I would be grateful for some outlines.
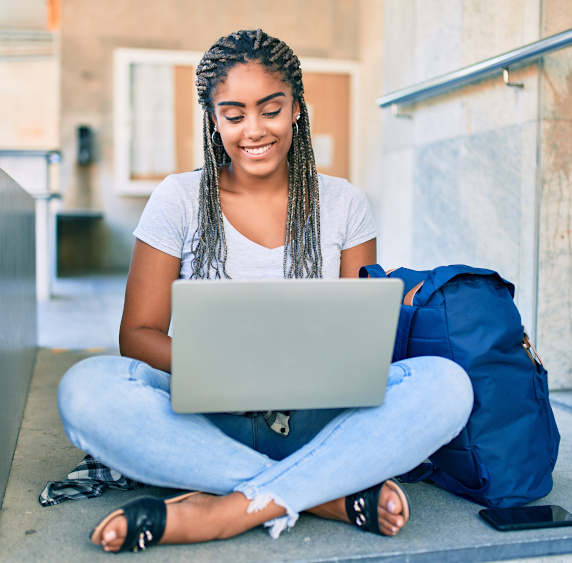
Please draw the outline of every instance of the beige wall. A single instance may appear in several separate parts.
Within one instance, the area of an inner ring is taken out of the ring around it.
[[[431,268],[441,264],[464,263],[495,269],[517,285],[517,304],[549,370],[551,388],[572,388],[572,313],[571,188],[572,47],[511,71],[511,80],[525,84],[522,89],[505,86],[500,73],[474,84],[401,108],[411,119],[397,118],[383,109],[381,163],[379,189],[369,192],[380,224],[379,261],[386,267],[405,265],[417,268]],[[384,94],[470,65],[572,27],[572,4],[561,0],[435,0],[429,3],[412,0],[385,0],[384,20]]]
[[[379,3],[356,0],[292,0],[288,2],[248,0],[238,3],[233,0],[220,0],[208,2],[201,0],[166,0],[160,3],[135,0],[86,2],[82,0],[64,0],[62,6],[61,37],[61,145],[64,156],[61,173],[64,196],[63,204],[65,208],[88,207],[103,209],[105,216],[104,228],[99,237],[102,269],[125,269],[128,263],[132,241],[131,233],[146,202],[146,198],[120,197],[115,194],[113,182],[113,88],[112,59],[114,50],[119,47],[196,50],[203,52],[219,37],[239,29],[262,27],[268,33],[286,41],[300,57],[321,57],[358,60],[362,49],[361,37],[362,3],[369,9]],[[92,126],[96,134],[97,160],[89,169],[80,170],[76,164],[76,127],[81,124]],[[370,111],[379,114],[372,102],[378,91],[369,96]]]
[[[59,148],[59,102],[58,98],[59,86],[58,62],[56,57],[40,59],[0,59],[0,149],[20,150],[33,149],[51,150]]]
[[[47,12],[46,0],[2,0],[0,3],[0,28],[27,29],[46,30]]]

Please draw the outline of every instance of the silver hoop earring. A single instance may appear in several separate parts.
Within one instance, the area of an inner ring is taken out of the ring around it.
[[[223,145],[224,144],[219,144],[215,142],[215,135],[218,131],[217,127],[215,124],[213,132],[211,136],[212,144],[215,146],[222,147]],[[220,132],[219,135],[220,137]],[[221,139],[222,141],[222,138]]]
[[[299,132],[298,124],[299,123],[295,122],[294,121],[293,126],[295,126],[295,134],[293,129],[293,134],[296,136],[298,136]]]

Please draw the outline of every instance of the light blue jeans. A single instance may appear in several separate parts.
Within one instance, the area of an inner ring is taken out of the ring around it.
[[[294,526],[300,512],[328,501],[349,495],[412,469],[457,435],[466,424],[473,405],[472,385],[465,371],[450,360],[434,357],[413,358],[392,364],[384,405],[371,408],[295,411],[290,419],[290,434],[285,437],[271,430],[261,416],[238,416],[231,414],[176,414],[171,410],[168,374],[139,361],[117,356],[100,356],[85,360],[72,367],[61,380],[58,397],[59,409],[66,433],[73,444],[108,466],[137,481],[156,486],[221,494],[239,491],[252,501],[248,511],[260,510],[271,500],[286,509],[286,516],[266,523],[275,539],[284,528]]]

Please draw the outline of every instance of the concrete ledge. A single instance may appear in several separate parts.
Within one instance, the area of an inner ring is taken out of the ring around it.
[[[19,431],[27,393],[35,362],[37,336],[36,325],[35,228],[35,200],[0,168],[0,390],[0,507],[10,470],[10,466]]]

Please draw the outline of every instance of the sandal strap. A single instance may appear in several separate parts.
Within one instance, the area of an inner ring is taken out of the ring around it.
[[[347,496],[345,500],[346,511],[351,523],[361,528],[362,530],[375,533],[379,535],[383,535],[379,527],[378,514],[378,501],[383,482],[363,491]]]
[[[119,551],[125,551],[129,550],[135,552],[146,549],[146,548],[159,542],[163,535],[166,523],[166,506],[164,500],[149,497],[145,497],[133,501],[122,507],[123,512],[127,521],[127,534],[123,544]]]

